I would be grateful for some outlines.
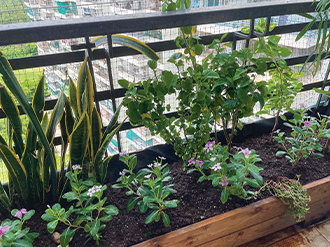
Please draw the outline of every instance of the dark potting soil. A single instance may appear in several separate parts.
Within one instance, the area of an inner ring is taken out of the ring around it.
[[[177,208],[171,209],[167,209],[166,212],[170,217],[171,223],[169,227],[164,227],[162,221],[151,223],[147,225],[144,224],[146,216],[150,214],[151,208],[145,213],[140,213],[137,206],[128,213],[126,209],[127,203],[130,197],[125,195],[126,189],[111,189],[112,184],[108,184],[108,189],[104,192],[107,199],[106,205],[109,204],[115,205],[119,210],[119,215],[113,217],[112,221],[107,222],[107,227],[102,231],[103,239],[100,243],[100,246],[129,246],[166,233],[213,216],[247,205],[256,200],[247,201],[234,197],[224,205],[220,201],[221,188],[213,187],[210,181],[206,181],[196,184],[200,175],[197,171],[188,175],[182,168],[182,162],[177,162],[169,165],[170,171],[170,175],[173,177],[174,189],[178,191],[176,194],[172,194],[169,198],[181,200]],[[249,138],[243,142],[233,144],[245,148],[254,149],[263,161],[256,164],[256,165],[265,169],[259,173],[263,176],[264,181],[275,180],[279,176],[294,178],[296,174],[301,175],[300,182],[304,184],[326,177],[330,174],[330,164],[329,153],[322,158],[318,158],[312,155],[306,160],[301,160],[293,170],[291,163],[283,156],[275,156],[276,152],[280,150],[284,150],[282,146],[276,142],[269,143],[269,134],[257,137]],[[47,223],[40,218],[46,207],[40,206],[36,210],[36,214],[28,221],[23,226],[31,228],[30,232],[39,232],[40,234],[34,243],[34,247],[57,246],[51,239],[51,235],[47,231]],[[84,245],[86,240],[84,231],[78,230],[70,244],[70,247],[85,246],[97,246],[93,240]],[[258,196],[258,200],[268,197],[270,193],[267,190]],[[63,224],[59,224],[56,230],[61,233],[66,228]],[[323,145],[326,140],[322,140]]]

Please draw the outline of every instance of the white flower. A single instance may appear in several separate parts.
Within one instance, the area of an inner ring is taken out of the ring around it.
[[[87,195],[91,197],[92,197],[95,192],[94,187],[92,189],[91,187],[88,191]]]
[[[213,157],[209,159],[212,161],[215,161],[216,159],[217,158]]]
[[[158,157],[159,159],[163,160],[167,159],[165,157],[159,156]]]
[[[101,185],[99,186],[94,186],[94,188],[96,192],[100,192],[102,187]]]
[[[220,163],[218,163],[211,168],[215,171],[220,171],[221,167]]]
[[[149,179],[151,177],[152,173],[148,174],[150,175],[145,175],[145,179]]]

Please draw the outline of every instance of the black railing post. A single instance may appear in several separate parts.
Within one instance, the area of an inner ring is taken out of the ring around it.
[[[106,50],[105,48],[105,53],[108,71],[109,82],[110,86],[110,97],[112,102],[113,108],[113,112],[116,112],[117,108],[116,103],[116,99],[114,93],[114,86],[112,74],[111,63],[111,57],[113,57],[112,37],[111,35],[107,35],[108,42],[108,46],[109,50]],[[118,151],[121,152],[122,152],[121,142],[119,132],[119,130],[116,134],[118,147]]]

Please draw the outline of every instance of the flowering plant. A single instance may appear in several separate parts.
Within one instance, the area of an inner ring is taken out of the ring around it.
[[[19,219],[12,221],[9,219],[4,220],[1,224],[0,229],[0,246],[31,246],[35,238],[39,236],[39,233],[29,233],[30,228],[22,229],[23,223],[34,215],[35,211],[33,210],[28,211],[24,208],[20,209],[22,210],[15,209],[11,211],[11,215]]]
[[[284,125],[289,127],[292,129],[291,136],[293,137],[285,137],[283,140],[284,133],[277,129],[278,136],[273,138],[284,147],[285,151],[278,151],[275,155],[281,155],[286,154],[285,157],[289,159],[292,164],[293,169],[297,164],[301,158],[306,159],[311,154],[320,157],[324,156],[320,153],[314,151],[322,151],[322,147],[318,139],[325,136],[329,136],[328,131],[326,127],[329,121],[327,118],[318,119],[313,117],[308,117],[306,113],[307,109],[299,109],[298,112],[294,112],[294,118],[289,120],[290,123],[284,123]],[[289,142],[290,146],[284,142],[285,140]]]
[[[193,165],[194,168],[188,170],[188,173],[198,170],[202,173],[202,175],[197,182],[201,182],[207,179],[212,181],[212,185],[222,189],[221,196],[221,202],[224,203],[229,199],[231,195],[237,196],[241,198],[247,198],[248,194],[253,195],[256,193],[252,191],[245,190],[244,186],[248,185],[252,187],[260,187],[263,183],[263,179],[258,172],[263,169],[258,167],[254,163],[261,161],[261,160],[254,150],[244,149],[236,146],[236,152],[230,159],[230,154],[228,151],[228,146],[222,146],[213,142],[208,142],[204,148],[205,152],[199,157],[200,160],[192,158],[188,163],[188,166]],[[211,171],[211,175],[207,176],[203,170],[207,170]]]
[[[104,206],[107,199],[105,196],[102,200],[103,192],[108,187],[105,185],[95,184],[95,177],[88,178],[87,180],[78,179],[78,175],[81,173],[82,168],[78,165],[73,165],[73,172],[66,173],[66,175],[70,180],[72,191],[64,194],[63,197],[69,202],[77,199],[76,208],[72,206],[66,211],[58,202],[51,207],[49,205],[42,217],[42,219],[49,222],[46,229],[51,233],[53,233],[58,223],[61,222],[68,226],[63,232],[60,237],[60,243],[62,247],[67,246],[70,240],[74,235],[77,229],[83,229],[87,233],[86,237],[88,237],[87,242],[93,238],[98,245],[102,236],[100,233],[106,226],[100,223],[111,221],[113,216],[118,214],[118,209],[112,205]],[[72,222],[69,218],[73,213],[76,214],[76,219]],[[101,211],[105,212],[105,215],[101,216]],[[96,200],[96,203],[92,203]]]
[[[180,201],[175,199],[171,200],[164,200],[171,194],[176,193],[176,190],[170,188],[175,184],[164,185],[164,182],[168,182],[172,181],[172,177],[168,176],[170,171],[168,167],[166,167],[167,164],[163,165],[162,161],[166,158],[160,157],[160,161],[157,160],[153,163],[148,165],[148,168],[142,169],[135,174],[133,171],[137,163],[137,159],[135,155],[122,154],[119,159],[126,164],[128,168],[120,172],[121,177],[117,180],[118,184],[114,184],[111,188],[127,188],[126,196],[134,195],[136,196],[129,199],[127,207],[127,211],[133,209],[136,203],[142,213],[146,212],[149,208],[153,210],[147,217],[145,221],[145,225],[153,221],[158,222],[161,218],[166,227],[170,225],[170,220],[168,215],[163,211],[168,208],[175,208]]]

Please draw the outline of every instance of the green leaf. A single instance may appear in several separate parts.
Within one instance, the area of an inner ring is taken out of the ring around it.
[[[137,204],[139,208],[140,212],[144,213],[145,212],[146,212],[148,208],[148,204],[146,203],[142,200],[137,203]]]
[[[67,246],[69,243],[71,238],[74,236],[76,229],[72,229],[72,231],[69,226],[68,228],[66,228],[60,236],[60,242],[61,246]]]
[[[220,78],[218,73],[212,70],[208,69],[208,70],[203,71],[202,75],[208,77],[206,78],[214,79],[218,79]]]
[[[227,202],[228,198],[228,192],[227,188],[224,188],[221,193],[221,201],[223,204]]]
[[[203,182],[203,181],[207,179],[207,177],[203,176],[202,176],[198,179],[197,183]]]
[[[58,220],[54,220],[54,221],[48,223],[47,225],[47,229],[49,233],[53,233],[58,223]]]
[[[179,200],[173,200],[169,201],[165,201],[163,202],[164,204],[167,208],[173,208],[177,207],[177,205],[179,202]]]
[[[25,204],[25,205],[29,205],[28,198],[29,194],[27,180],[27,173],[23,165],[18,158],[14,152],[8,147],[1,144],[0,145],[0,157],[6,166],[15,187],[15,189],[17,193],[20,198]]]
[[[162,219],[165,226],[166,227],[170,226],[170,220],[169,216],[165,213],[163,211],[162,215]]]
[[[126,46],[134,49],[140,52],[148,57],[153,60],[157,60],[156,61],[160,58],[159,57],[150,47],[145,44],[134,38],[123,35],[115,34],[117,35],[112,35],[112,42],[118,44]]]
[[[287,57],[291,55],[292,53],[289,49],[285,47],[281,47],[280,49],[279,47],[279,52],[282,57]]]
[[[128,89],[129,83],[130,82],[124,79],[119,79],[118,82],[118,84],[122,87],[126,89]]]
[[[127,211],[129,211],[134,208],[134,207],[139,199],[139,197],[133,197],[135,198],[130,198],[127,205]]]
[[[278,151],[277,153],[276,151],[276,156],[278,156],[283,155],[288,153],[284,151]]]
[[[93,236],[94,236],[98,233],[100,226],[100,222],[99,218],[95,218],[97,219],[93,219],[95,220],[92,222],[90,234]]]
[[[101,221],[108,222],[112,220],[112,216],[110,215],[105,215],[101,217],[100,220]]]
[[[155,70],[157,67],[157,62],[154,60],[149,60],[147,64],[148,64],[149,67],[153,70]]]
[[[69,138],[70,148],[69,147],[70,162],[71,166],[76,164],[80,165],[83,163],[83,159],[86,153],[87,147],[88,145],[89,131],[88,127],[89,119],[87,112],[86,110],[75,127],[72,133]]]
[[[145,221],[145,224],[148,224],[152,222],[156,217],[159,213],[156,209],[155,211],[154,211],[149,215],[147,217]]]
[[[106,214],[114,216],[112,215],[118,215],[119,211],[118,212],[118,208],[113,205],[109,205],[103,208],[103,209]]]

